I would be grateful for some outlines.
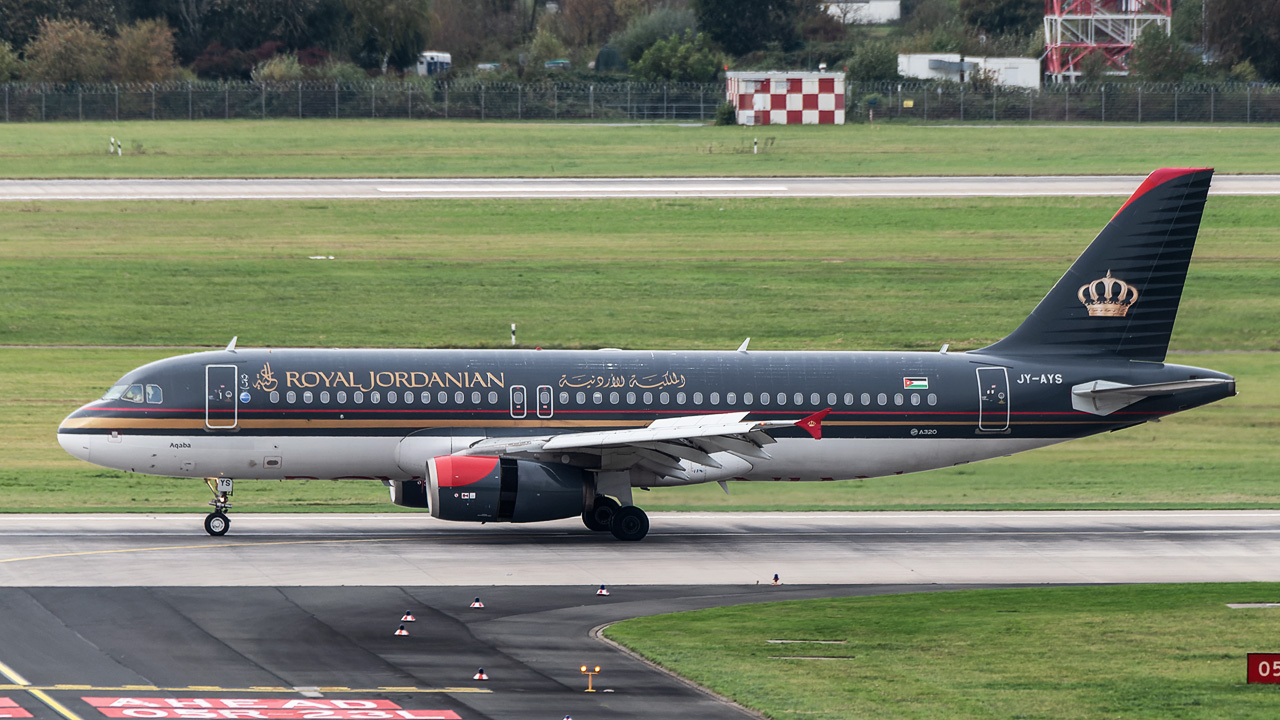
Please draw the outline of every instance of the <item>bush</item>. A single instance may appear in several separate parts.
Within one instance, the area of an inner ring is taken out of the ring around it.
[[[894,80],[898,79],[898,53],[892,46],[883,42],[870,42],[859,46],[846,62],[847,68],[847,79],[852,82]]]
[[[110,41],[104,34],[83,20],[51,20],[43,17],[39,22],[38,34],[26,48],[26,73],[29,80],[54,83],[97,82],[105,80],[111,51]]]
[[[255,82],[266,83],[293,82],[304,80],[303,68],[293,53],[287,53],[274,56],[259,64],[252,70],[251,77]]]
[[[653,45],[634,66],[634,72],[640,79],[652,81],[667,80],[677,82],[709,82],[714,80],[719,70],[720,62],[703,33],[694,34],[687,30],[682,37],[674,35]]]
[[[660,40],[696,29],[696,20],[692,11],[687,9],[678,10],[663,6],[645,14],[634,17],[623,30],[613,35],[608,44],[616,49],[625,61],[631,63],[639,61],[646,51]]]
[[[717,126],[728,126],[737,124],[736,109],[733,103],[727,102],[720,105],[717,109],[715,114],[714,123]]]

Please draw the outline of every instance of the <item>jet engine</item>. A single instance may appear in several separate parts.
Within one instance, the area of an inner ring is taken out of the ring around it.
[[[389,481],[389,489],[392,503],[399,506],[414,508],[429,508],[426,481],[411,480],[409,481]]]
[[[567,465],[496,457],[450,455],[435,457],[429,461],[427,487],[431,516],[445,520],[491,522],[534,522],[572,517],[583,513],[588,493],[594,491],[583,469]]]

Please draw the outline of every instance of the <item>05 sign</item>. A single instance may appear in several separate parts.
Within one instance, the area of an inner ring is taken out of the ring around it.
[[[1280,684],[1280,653],[1248,653],[1247,658],[1247,683],[1257,683]]]

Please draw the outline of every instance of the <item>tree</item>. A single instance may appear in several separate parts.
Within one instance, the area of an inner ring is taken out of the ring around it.
[[[677,82],[709,82],[714,80],[719,70],[720,62],[703,34],[686,31],[682,37],[674,35],[653,45],[634,66],[633,72],[642,79],[652,81],[667,80]]]
[[[898,78],[898,52],[886,42],[869,42],[859,46],[847,62],[847,79],[856,82],[891,80]]]
[[[1198,56],[1155,24],[1150,24],[1142,33],[1128,57],[1128,63],[1131,73],[1139,79],[1150,82],[1175,82],[1182,81],[1202,64]]]
[[[630,20],[625,28],[614,35],[609,42],[627,62],[637,62],[652,45],[660,40],[695,29],[697,22],[693,12],[686,10],[678,10],[663,6],[648,12],[636,15]]]
[[[1044,15],[1044,3],[1037,0],[959,0],[958,7],[962,17],[967,24],[990,33],[1005,33],[1026,34],[1033,33],[1041,22]]]
[[[1216,60],[1231,66],[1247,60],[1264,79],[1280,82],[1280,0],[1210,0],[1205,7],[1205,33],[1208,46],[1215,56]]]
[[[106,35],[83,20],[56,20],[42,19],[39,23],[38,35],[26,47],[26,67],[28,79],[40,82],[66,83],[77,82],[96,82],[105,79],[112,47]]]
[[[613,0],[564,0],[561,4],[559,16],[562,39],[572,47],[585,47],[599,45],[614,32],[620,21],[615,9]]]
[[[809,0],[690,0],[700,28],[732,55],[742,55],[752,51],[764,49],[769,44],[776,43],[786,51],[800,44],[799,21],[805,9],[814,3]]]
[[[121,82],[158,82],[170,78],[176,69],[173,31],[163,20],[154,19],[138,21],[120,29],[114,41],[114,55],[111,65],[111,78]]]
[[[391,57],[396,54],[413,57],[426,46],[430,33],[430,9],[427,0],[343,0],[354,17],[356,31],[370,40],[377,49],[381,57],[381,70],[385,74]]]
[[[21,74],[22,64],[11,44],[5,40],[0,40],[0,82],[7,82],[18,78]]]

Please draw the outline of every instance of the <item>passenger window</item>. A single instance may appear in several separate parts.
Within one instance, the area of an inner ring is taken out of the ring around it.
[[[762,392],[764,393],[760,393],[759,400],[762,405],[770,405],[770,394],[766,392]]]
[[[930,393],[927,397],[927,401],[930,406],[933,406],[937,404],[937,397],[935,393]]]
[[[693,395],[693,401],[695,405],[701,405],[703,401],[703,396],[701,392],[695,392]]]
[[[142,403],[144,399],[143,385],[139,384],[134,384],[129,386],[127,390],[121,395],[120,399],[127,402],[138,403]]]
[[[910,397],[911,404],[914,406],[919,406],[921,399],[919,393],[912,393]]]
[[[837,397],[835,393],[828,393],[827,398],[827,404],[830,406],[834,406],[837,402]]]
[[[686,394],[683,392],[678,392],[676,398],[677,404],[682,405],[686,403]]]
[[[327,391],[322,391],[320,394],[320,403],[328,404],[330,400],[330,393]]]
[[[354,391],[353,397],[355,404],[362,404],[364,401],[364,395],[363,391]]]
[[[279,402],[280,396],[278,391],[272,391],[269,397],[271,403],[275,404]]]
[[[569,393],[566,391],[561,391],[559,395],[559,400],[560,404],[565,405],[563,404],[568,404],[569,400]]]
[[[580,391],[576,393],[575,398],[577,404],[581,405],[585,404],[586,400],[586,396],[584,392]]]
[[[743,393],[743,400],[744,404],[748,405],[752,404],[754,398],[753,393],[749,392]]]
[[[454,397],[455,403],[459,405],[463,404],[465,400],[465,393],[460,390],[455,392]]]
[[[670,396],[669,393],[664,391],[665,392],[660,393],[659,399],[661,404],[668,404],[670,400]]]
[[[736,393],[730,392],[726,394],[726,404],[732,405],[736,404],[737,398]]]
[[[603,394],[599,391],[595,391],[592,396],[593,403],[598,405],[603,402]]]
[[[292,404],[296,403],[297,396],[295,391],[288,391],[286,395],[286,399],[289,404]]]
[[[491,404],[496,404],[498,401],[498,395],[496,391],[490,391],[488,398],[488,402]]]
[[[816,393],[811,393],[810,398],[810,404],[816,406],[821,403],[821,398],[819,394],[815,392]]]
[[[387,394],[387,402],[393,404],[397,402],[397,393],[394,391],[389,391]]]
[[[472,404],[477,406],[481,403],[482,397],[481,393],[478,391],[473,391],[471,394],[471,400]]]
[[[776,397],[778,405],[786,405],[787,396],[785,393],[779,392]]]
[[[636,394],[633,392],[628,392],[626,396],[626,400],[627,404],[634,405],[636,401]]]
[[[709,399],[710,403],[717,406],[720,402],[720,397],[718,392],[711,392]]]
[[[645,405],[651,405],[653,402],[653,393],[646,391],[643,395],[643,401]]]
[[[854,395],[851,393],[845,393],[843,398],[845,406],[849,406],[854,404]]]
[[[370,392],[370,402],[373,404],[379,404],[381,400],[381,395],[380,391],[375,391]]]
[[[411,404],[413,400],[413,393],[410,391],[405,391],[403,394],[403,399],[406,404]]]
[[[304,391],[303,396],[303,402],[307,404],[312,403],[313,399],[313,395],[311,391]]]
[[[895,393],[894,398],[894,404],[900,406],[904,403],[904,397],[902,393]]]
[[[620,395],[617,391],[612,391],[609,396],[609,400],[610,404],[617,405],[620,401]]]
[[[860,400],[862,405],[866,406],[870,405],[871,401],[871,397],[869,393],[862,393]]]
[[[153,384],[148,384],[146,387],[146,402],[150,404],[161,404],[163,400],[163,393],[160,386]]]
[[[440,404],[447,404],[448,400],[448,393],[442,390],[437,393],[437,399]]]
[[[886,393],[879,393],[877,396],[877,404],[883,406],[887,404],[888,399]]]
[[[802,393],[796,392],[793,397],[794,404],[799,405],[803,405],[804,401],[804,397]]]
[[[343,404],[347,403],[347,395],[345,391],[338,391],[336,395],[336,399],[338,403]]]
[[[429,391],[422,391],[420,394],[420,399],[422,404],[430,404],[431,400],[431,395]]]

